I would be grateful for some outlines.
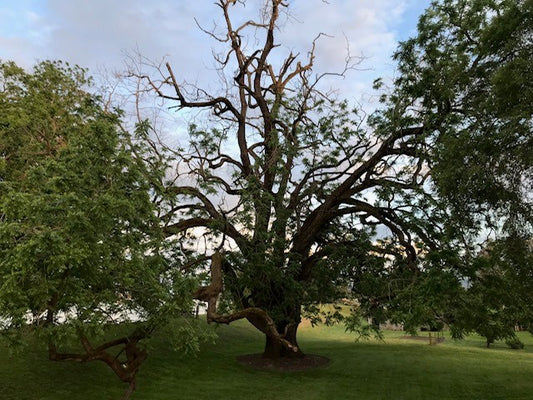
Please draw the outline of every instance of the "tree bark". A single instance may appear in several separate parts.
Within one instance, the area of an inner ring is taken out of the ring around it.
[[[286,352],[298,353],[301,351],[288,340],[284,336],[291,334],[291,326],[286,322],[281,326],[283,330],[279,330],[280,325],[273,320],[265,309],[258,307],[247,307],[229,314],[218,314],[217,307],[218,299],[223,289],[223,272],[224,256],[218,249],[211,257],[210,274],[211,272],[211,281],[210,285],[201,287],[194,291],[193,298],[198,300],[207,302],[207,321],[222,324],[227,324],[240,319],[246,319],[267,336],[271,342],[275,342],[281,347],[285,348]],[[293,335],[295,343],[297,326],[300,320],[300,305],[294,307],[291,313],[294,318],[289,320],[296,321]]]
[[[129,384],[121,399],[124,400],[129,400],[136,388],[136,375],[141,365],[147,357],[146,351],[138,348],[137,343],[146,336],[139,333],[130,337],[125,337],[107,342],[95,348],[89,342],[86,336],[80,333],[80,340],[86,353],[59,353],[55,344],[51,340],[48,345],[49,353],[49,359],[52,361],[68,361],[81,363],[91,361],[101,361],[108,365],[122,382]],[[107,352],[108,349],[117,346],[124,346],[118,354],[125,353],[126,359],[122,361],[119,357]]]
[[[136,389],[136,378],[134,377],[129,383],[129,385],[125,392],[124,392],[122,397],[121,400],[129,400],[131,396],[134,392]]]
[[[284,339],[286,340],[297,349],[297,351],[293,351],[284,346],[277,340],[271,337],[266,336],[265,345],[262,357],[270,359],[291,358],[298,358],[306,356],[301,350],[297,342],[297,334],[298,324],[290,324],[281,329],[277,328],[282,332],[285,332]]]

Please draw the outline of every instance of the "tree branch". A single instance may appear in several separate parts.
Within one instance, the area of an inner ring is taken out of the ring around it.
[[[207,318],[209,322],[228,324],[234,321],[242,319],[248,319],[265,334],[271,338],[277,341],[286,348],[294,352],[298,352],[298,348],[285,339],[283,335],[279,333],[274,322],[267,312],[257,307],[250,307],[230,314],[222,315],[217,313],[217,302],[219,297],[223,290],[223,273],[222,269],[223,261],[223,256],[221,252],[217,251],[211,256],[211,265],[210,269],[211,275],[211,284],[198,289],[193,293],[193,297],[201,301],[207,302]]]

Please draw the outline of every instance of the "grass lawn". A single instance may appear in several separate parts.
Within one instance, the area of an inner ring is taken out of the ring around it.
[[[300,372],[277,372],[253,370],[239,365],[235,360],[236,355],[259,352],[262,348],[262,336],[244,323],[220,327],[218,345],[208,344],[197,358],[181,358],[174,352],[165,350],[163,337],[157,340],[150,356],[141,369],[138,378],[138,389],[133,398],[141,400],[234,399],[311,399],[469,399],[498,400],[531,399],[533,395],[533,336],[521,332],[520,337],[526,345],[525,350],[511,350],[498,342],[493,349],[484,349],[484,338],[473,336],[458,342],[448,339],[437,346],[430,346],[425,342],[402,339],[404,332],[385,332],[385,342],[371,341],[355,343],[352,336],[346,334],[341,326],[335,327],[301,328],[300,333],[300,345],[305,352],[327,356],[332,360],[326,367]],[[45,350],[28,348],[18,356],[9,356],[4,342],[0,342],[0,400],[67,400],[89,399],[118,400],[125,388],[104,364],[93,362],[85,364],[56,363],[47,361]]]

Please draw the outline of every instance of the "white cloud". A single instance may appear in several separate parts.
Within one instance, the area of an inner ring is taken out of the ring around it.
[[[101,0],[81,1],[49,0],[45,9],[41,2],[26,1],[26,7],[16,9],[0,8],[0,23],[5,26],[0,31],[0,59],[13,59],[25,66],[38,59],[59,58],[94,69],[104,66],[110,70],[123,68],[124,52],[138,48],[143,55],[156,61],[167,55],[179,75],[189,81],[216,87],[211,50],[219,45],[198,30],[194,18],[207,28],[221,22],[219,8],[210,1],[140,0]],[[285,21],[279,32],[279,41],[283,44],[279,52],[293,50],[305,55],[314,37],[321,32],[331,36],[318,42],[316,68],[317,72],[338,71],[343,67],[348,45],[353,56],[365,55],[366,59],[360,68],[371,69],[371,72],[351,72],[346,79],[328,82],[332,87],[340,86],[344,96],[357,97],[356,91],[368,86],[375,77],[390,73],[390,56],[396,46],[398,25],[415,0],[329,0],[329,4],[320,0],[292,0],[290,14],[282,16]],[[233,7],[240,12],[239,19],[244,20],[257,15],[257,7],[263,0],[248,0],[246,8]],[[38,10],[35,4],[41,4]]]

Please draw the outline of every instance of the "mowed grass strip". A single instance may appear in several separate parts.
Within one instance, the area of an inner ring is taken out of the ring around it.
[[[533,391],[533,337],[526,333],[519,333],[526,346],[525,350],[510,350],[500,342],[492,349],[485,349],[483,338],[472,336],[463,341],[456,342],[448,338],[439,345],[431,346],[425,341],[416,341],[400,338],[406,334],[402,332],[386,332],[384,342],[374,340],[358,342],[340,326],[329,327],[301,328],[300,345],[308,353],[323,355],[332,359],[328,365],[317,369],[297,372],[259,371],[239,365],[235,359],[236,355],[260,352],[263,344],[263,337],[246,323],[218,328],[219,339],[216,344],[207,344],[196,358],[185,358],[168,349],[164,338],[155,338],[149,359],[138,374],[138,389],[133,398],[141,400],[186,399],[322,399],[326,400],[345,399],[531,399]],[[47,362],[45,350],[29,346],[22,353],[10,356],[5,343],[0,342],[0,400],[38,400],[119,399],[125,388],[105,365],[95,362],[81,364]]]

